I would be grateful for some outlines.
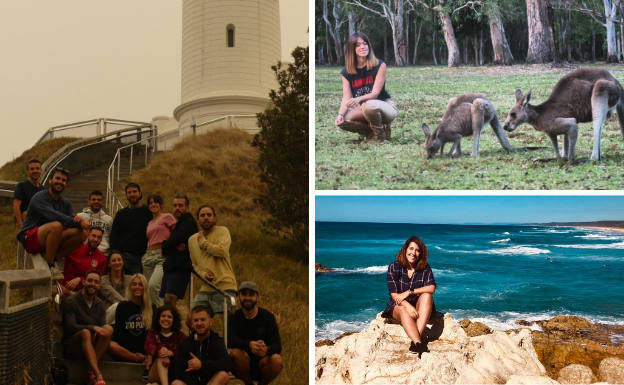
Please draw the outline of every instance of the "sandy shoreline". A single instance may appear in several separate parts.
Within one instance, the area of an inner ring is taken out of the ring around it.
[[[611,232],[624,233],[624,227],[614,227],[594,226],[569,226],[574,228],[583,229],[587,229],[598,230],[607,232]]]

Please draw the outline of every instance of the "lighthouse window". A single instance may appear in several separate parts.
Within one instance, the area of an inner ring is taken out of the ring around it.
[[[234,47],[234,26],[232,25],[228,25],[227,28],[227,47]]]

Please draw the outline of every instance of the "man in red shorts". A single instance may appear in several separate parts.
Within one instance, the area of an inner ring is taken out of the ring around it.
[[[24,245],[27,252],[31,254],[42,253],[46,259],[51,268],[56,260],[64,258],[83,243],[86,238],[86,230],[90,228],[90,221],[76,217],[72,204],[65,198],[60,195],[67,185],[69,173],[65,168],[57,167],[53,172],[48,182],[49,186],[47,190],[40,191],[33,196],[29,204],[26,217],[16,238]]]
[[[85,273],[90,270],[96,270],[103,276],[106,272],[107,257],[98,248],[103,236],[103,230],[98,227],[92,227],[89,232],[87,242],[83,244],[68,255],[66,259],[63,273],[64,277],[61,283],[64,296],[68,296],[82,289],[84,277]]]

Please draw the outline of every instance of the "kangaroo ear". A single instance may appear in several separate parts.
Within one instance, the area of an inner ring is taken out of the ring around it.
[[[519,103],[522,101],[523,95],[521,90],[520,89],[516,89],[515,94],[516,102]]]
[[[430,130],[427,124],[425,123],[422,124],[422,129],[426,137],[429,137],[431,134]]]
[[[523,106],[526,106],[529,102],[531,98],[532,92],[532,90],[531,89],[525,97],[522,103]]]

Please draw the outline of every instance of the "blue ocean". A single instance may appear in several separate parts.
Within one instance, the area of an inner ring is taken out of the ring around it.
[[[386,281],[387,267],[395,258],[404,241],[412,235],[421,237],[429,249],[429,263],[433,270],[437,286],[434,300],[438,311],[451,313],[455,319],[470,318],[500,331],[518,326],[514,322],[519,319],[530,320],[547,319],[557,315],[578,315],[595,322],[624,325],[624,233],[583,228],[536,225],[441,225],[316,222],[316,262],[336,270],[334,272],[315,274],[315,339],[334,339],[345,332],[362,330],[383,310],[389,297]]]

